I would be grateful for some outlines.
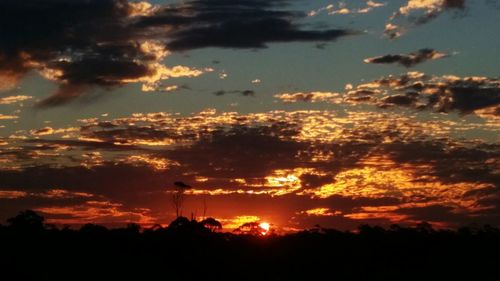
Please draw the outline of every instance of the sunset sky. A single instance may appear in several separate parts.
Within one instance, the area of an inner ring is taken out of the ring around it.
[[[0,5],[0,222],[26,208],[38,211],[54,224],[100,223],[111,226],[134,222],[146,225],[166,224],[176,217],[171,198],[176,180],[190,185],[182,214],[202,216],[205,201],[206,215],[219,219],[228,230],[244,222],[265,221],[284,231],[320,226],[351,230],[361,224],[413,224],[425,220],[443,228],[474,223],[500,225],[500,3],[493,0],[356,0],[347,1],[299,0],[198,0],[145,2],[121,0],[1,0]]]

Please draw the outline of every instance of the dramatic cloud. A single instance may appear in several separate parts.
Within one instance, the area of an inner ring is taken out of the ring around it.
[[[379,79],[367,84],[359,85],[357,89],[348,93],[347,100],[358,101],[366,101],[376,104],[381,107],[403,106],[421,110],[426,109],[446,113],[454,111],[458,111],[462,114],[469,114],[479,110],[498,107],[500,103],[500,82],[498,79],[485,77],[465,77],[463,78],[451,75],[445,76],[429,76],[416,72],[412,72],[398,77],[390,77]],[[383,97],[371,96],[366,99],[365,89],[372,90],[377,90],[387,94]]]
[[[83,120],[80,129],[47,127],[26,132],[24,136],[51,137],[47,139],[7,139],[0,149],[0,159],[4,159],[0,171],[0,194],[3,213],[14,213],[21,205],[42,211],[54,223],[81,223],[96,221],[105,223],[134,221],[144,223],[167,221],[172,215],[168,204],[173,181],[183,181],[194,187],[186,192],[191,210],[200,210],[201,199],[206,199],[213,215],[229,223],[235,220],[234,215],[265,218],[272,212],[274,221],[288,227],[320,223],[343,228],[352,227],[364,222],[392,223],[416,221],[422,219],[448,224],[469,222],[472,216],[479,216],[487,221],[490,216],[482,213],[499,205],[490,199],[498,181],[498,145],[478,141],[472,136],[464,140],[452,140],[455,130],[467,137],[467,131],[478,131],[464,121],[435,120],[425,121],[394,113],[384,113],[321,111],[272,112],[251,114],[223,113],[209,110],[186,117],[165,113],[139,113],[116,119],[96,118]],[[451,220],[438,216],[443,208],[458,214]]]
[[[376,105],[381,108],[404,107],[420,110],[430,110],[441,113],[458,112],[462,114],[469,114],[474,113],[485,118],[497,118],[500,105],[500,79],[484,77],[460,77],[451,75],[437,76],[431,76],[418,72],[410,72],[400,76],[391,76],[375,80],[355,87],[349,85],[345,94],[341,97],[335,93],[312,92],[308,93],[285,93],[274,96],[286,103],[297,102],[323,102],[335,104],[346,103],[355,105],[364,103]]]
[[[239,48],[265,48],[267,43],[301,41],[330,41],[353,32],[339,29],[315,30],[304,30],[296,21],[307,15],[283,10],[287,1],[232,1],[218,0],[214,1],[196,0],[174,5],[154,6],[145,2],[129,2],[125,0],[78,0],[69,2],[60,0],[35,0],[21,1],[7,0],[0,3],[0,10],[7,12],[0,18],[0,90],[12,89],[29,71],[37,71],[44,77],[59,84],[59,89],[50,97],[41,102],[39,106],[55,106],[64,104],[83,95],[95,87],[109,89],[131,83],[143,83],[146,91],[154,89],[164,90],[161,80],[180,77],[195,77],[210,70],[179,66],[167,67],[162,63],[170,51],[185,50],[208,47]]]
[[[290,1],[282,0],[267,1],[257,0],[241,0],[237,1],[217,0],[194,0],[187,2],[183,5],[163,8],[153,16],[142,19],[137,25],[144,27],[172,27],[172,32],[169,33],[167,46],[169,50],[186,50],[209,47],[234,48],[264,48],[270,43],[277,42],[312,41],[331,41],[343,36],[354,34],[350,31],[341,29],[333,29],[319,30],[303,29],[296,21],[307,16],[305,13],[284,10],[283,6]]]
[[[381,64],[391,64],[395,63],[399,64],[408,68],[424,62],[428,60],[435,60],[447,57],[448,54],[437,51],[433,49],[428,49],[426,48],[409,54],[387,55],[364,59],[364,63]]]
[[[466,7],[466,0],[408,0],[406,5],[400,7],[398,11],[393,14],[389,22],[386,26],[385,31],[386,36],[392,39],[401,36],[409,28],[427,23],[441,15],[443,13],[449,11],[463,11]]]

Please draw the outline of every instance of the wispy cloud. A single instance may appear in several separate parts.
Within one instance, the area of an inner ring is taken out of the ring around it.
[[[385,28],[385,34],[391,39],[399,37],[406,32],[409,28],[428,23],[442,14],[449,11],[461,11],[465,10],[467,0],[407,0],[406,4],[402,6],[393,14]]]
[[[329,15],[333,15],[362,14],[370,13],[373,9],[383,7],[387,5],[387,3],[383,3],[370,0],[367,0],[365,6],[356,8],[351,8],[344,2],[339,2],[336,4],[330,4],[326,6],[309,12],[307,16],[313,17],[325,12]]]
[[[3,105],[12,104],[21,102],[32,99],[34,97],[30,96],[22,95],[18,95],[16,96],[9,96],[0,98],[0,104]]]
[[[395,64],[393,63],[399,64],[408,68],[424,62],[430,60],[435,60],[443,58],[450,56],[445,53],[437,51],[433,49],[425,48],[427,49],[420,49],[419,51],[407,54],[387,55],[379,56],[365,59],[364,62],[374,64]]]

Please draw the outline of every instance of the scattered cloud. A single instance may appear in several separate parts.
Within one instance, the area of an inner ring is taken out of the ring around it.
[[[470,114],[476,111],[491,108],[497,108],[500,103],[500,82],[498,79],[485,77],[460,77],[452,75],[436,76],[430,76],[417,72],[410,72],[398,77],[391,76],[360,85],[354,90],[347,93],[346,100],[356,103],[361,103],[365,102],[375,104],[380,107],[385,108],[397,106],[411,108],[421,110],[431,110],[436,112],[447,113],[456,111],[462,114]]]
[[[25,197],[29,194],[28,193],[23,191],[7,190],[0,190],[0,199],[15,199]]]
[[[427,49],[420,49],[419,51],[408,54],[388,55],[374,57],[365,59],[364,61],[365,63],[380,64],[392,64],[396,63],[408,68],[412,67],[416,65],[424,62],[428,60],[435,60],[447,57],[450,55],[435,50],[426,48]]]
[[[339,93],[325,92],[298,92],[296,93],[284,93],[275,95],[274,97],[286,103],[307,102],[326,102],[334,104],[337,103],[341,103],[343,100]]]
[[[36,136],[44,136],[58,134],[65,134],[75,132],[77,132],[81,129],[76,127],[64,128],[54,129],[51,127],[44,127],[44,128],[32,130],[30,131],[31,135]]]
[[[0,120],[10,120],[20,118],[17,116],[13,115],[9,115],[1,114],[0,112]]]
[[[310,216],[338,216],[342,214],[342,212],[340,211],[333,211],[328,208],[316,208],[312,209],[300,212],[299,214],[304,214]]]
[[[385,32],[386,36],[392,39],[399,37],[405,33],[409,29],[413,27],[428,23],[442,14],[446,12],[453,11],[458,12],[466,10],[466,0],[407,0],[406,4],[400,7],[392,16],[389,23],[386,25]]]
[[[334,4],[330,4],[325,7],[310,11],[307,15],[311,17],[316,16],[321,13],[325,12],[329,15],[335,15],[339,14],[343,15],[350,14],[365,14],[371,12],[373,9],[386,6],[388,3],[381,3],[371,0],[367,0],[365,7],[353,8],[348,8],[346,2],[338,2],[335,6]]]
[[[468,139],[453,139],[455,131],[464,136],[479,129],[461,120],[422,120],[394,112],[324,111],[277,111],[251,114],[223,113],[208,110],[184,117],[168,113],[136,113],[130,116],[112,119],[102,116],[81,121],[80,129],[73,132],[69,140],[60,135],[43,135],[60,128],[40,129],[41,137],[48,136],[52,139],[8,139],[0,149],[0,159],[5,159],[0,168],[0,184],[4,211],[24,204],[43,211],[45,215],[59,223],[85,222],[94,218],[102,223],[131,221],[142,222],[156,222],[167,219],[171,214],[165,204],[169,199],[168,181],[174,179],[189,183],[194,187],[187,192],[190,208],[200,210],[199,201],[206,199],[214,216],[229,219],[235,215],[226,209],[265,218],[264,210],[271,211],[284,226],[292,216],[301,225],[313,221],[343,228],[374,221],[390,223],[428,218],[444,223],[469,222],[472,216],[479,216],[487,221],[492,212],[484,213],[498,204],[489,199],[498,180],[498,145],[477,140],[472,136]],[[449,221],[430,206],[441,206],[458,215]],[[253,200],[260,203],[248,205]]]
[[[251,97],[255,96],[255,92],[252,90],[232,90],[230,91],[220,90],[213,93],[213,94],[217,96],[221,96],[229,94],[239,94],[243,96],[249,97],[250,95]]]
[[[16,96],[9,96],[0,98],[0,105],[5,105],[17,103],[32,99],[33,98],[32,96],[18,95]]]
[[[220,79],[225,79],[229,76],[228,75],[225,71],[221,71],[223,72],[220,72],[218,76],[219,76]]]
[[[144,84],[142,87],[142,91],[145,92],[173,92],[178,90],[181,88],[177,85],[168,85],[160,87],[155,87],[150,85]]]
[[[381,108],[403,107],[418,110],[430,110],[435,112],[444,113],[458,112],[465,115],[475,113],[486,118],[497,118],[500,105],[500,79],[479,76],[461,77],[451,75],[435,76],[417,72],[409,72],[399,76],[389,76],[356,86],[348,85],[344,94],[324,92],[296,93],[287,93],[276,95],[276,98],[286,103],[301,102],[322,102],[335,104],[346,103],[355,105],[360,104],[373,104]]]

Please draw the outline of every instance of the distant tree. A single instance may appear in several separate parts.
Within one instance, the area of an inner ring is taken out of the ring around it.
[[[177,233],[181,233],[185,235],[201,235],[205,234],[210,233],[210,230],[204,227],[204,225],[200,222],[195,221],[197,220],[190,220],[186,217],[180,216],[173,221],[169,224],[168,229]]]
[[[96,235],[96,236],[105,234],[108,230],[105,226],[88,223],[89,224],[86,224],[80,228],[80,232],[85,234]]]
[[[204,227],[208,229],[212,232],[216,232],[221,230],[222,229],[222,225],[220,222],[213,218],[206,218],[200,222]]]
[[[387,231],[383,228],[379,226],[372,226],[367,224],[363,224],[358,227],[358,231],[360,235],[375,236],[380,236],[385,234],[386,232]]]
[[[173,182],[175,187],[172,196],[172,202],[174,206],[176,214],[176,217],[180,217],[182,214],[182,207],[185,200],[185,191],[190,188],[191,188],[191,186],[186,184],[185,183],[180,181]]]
[[[250,223],[245,223],[243,224],[233,231],[237,234],[260,236],[265,235],[263,234],[268,233],[261,227],[259,222],[248,222]]]
[[[128,224],[127,225],[126,230],[131,233],[140,233],[141,229],[141,226],[138,224],[134,223],[130,223]]]
[[[418,223],[416,227],[417,230],[422,233],[426,233],[429,234],[434,232],[434,230],[431,224],[427,222],[423,221],[423,222]]]
[[[191,224],[191,221],[187,218],[182,216],[178,216],[176,219],[169,224],[168,228],[172,229],[176,229],[183,228]]]
[[[159,224],[155,224],[149,228],[144,229],[143,233],[145,234],[158,233],[159,233],[165,230],[166,229]]]
[[[31,210],[27,210],[21,212],[16,216],[7,220],[9,227],[13,229],[20,230],[40,230],[44,229],[44,217]]]

